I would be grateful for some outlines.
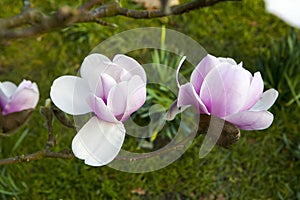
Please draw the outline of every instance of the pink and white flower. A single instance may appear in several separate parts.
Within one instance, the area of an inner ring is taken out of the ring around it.
[[[105,56],[100,54],[91,54],[85,58],[81,66],[80,73],[81,77],[71,76],[63,76],[56,79],[53,83],[50,94],[52,100],[56,106],[66,113],[73,115],[80,115],[92,112],[94,115],[79,131],[73,139],[72,144],[72,149],[76,157],[84,160],[86,164],[93,166],[100,166],[105,165],[112,161],[118,154],[124,141],[126,131],[123,124],[130,116],[134,112],[142,106],[146,99],[146,75],[142,66],[136,60],[124,55],[116,55],[112,61]]]
[[[39,91],[36,83],[32,83],[32,82],[27,80],[23,80],[19,85],[20,86],[17,86],[13,83],[8,81],[4,82],[0,82],[0,106],[3,117],[4,116],[11,113],[19,112],[24,110],[33,109],[35,108],[38,102],[39,98]]]
[[[217,58],[211,55],[206,55],[193,71],[191,77],[190,82],[183,85],[179,85],[179,91],[177,103],[177,107],[192,105],[198,114],[203,114],[214,115],[227,121],[235,125],[239,128],[245,130],[259,130],[268,128],[273,123],[273,114],[267,111],[274,103],[279,93],[274,89],[270,89],[264,92],[263,93],[264,84],[260,72],[254,73],[254,76],[248,71],[242,67],[242,63],[238,64],[231,58]]]

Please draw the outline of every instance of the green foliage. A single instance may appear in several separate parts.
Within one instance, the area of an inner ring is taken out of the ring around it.
[[[17,182],[13,179],[10,170],[6,167],[4,167],[0,169],[0,189],[1,199],[9,199],[10,196],[17,197],[25,190],[26,190],[27,186],[25,182],[21,181],[22,182]],[[23,132],[17,140],[16,142],[10,151],[12,155],[14,152],[15,154],[15,152],[21,144],[26,136],[28,135],[29,131],[28,129],[27,129],[23,131]],[[0,147],[0,152],[3,152],[2,145]],[[1,138],[0,139],[0,144],[3,142]]]
[[[300,77],[299,79],[300,69],[299,65],[300,61],[300,50],[299,31],[291,29],[290,33],[281,41],[276,43],[273,40],[269,49],[265,54],[260,57],[260,61],[258,65],[258,69],[262,72],[267,87],[269,88],[273,87],[280,92],[280,103],[289,106],[296,103],[300,109]]]
[[[176,99],[176,95],[170,89],[163,85],[159,84],[147,84],[147,99],[145,105],[135,114],[141,117],[143,121],[150,121],[148,114],[150,107],[156,104],[160,105],[167,111]],[[158,73],[158,80],[164,80],[166,76],[171,76],[165,72],[167,71],[161,70],[162,66],[173,68],[174,72],[179,63],[181,58],[176,55],[171,54],[171,53],[164,50],[165,42],[165,28],[163,25],[162,30],[162,34],[160,39],[161,41],[161,45],[160,50],[154,49],[151,60],[149,63],[153,63],[154,70]],[[167,122],[163,129],[159,132],[155,132],[151,138],[152,143],[156,138],[158,136],[164,139],[166,135],[171,140],[176,133],[178,126],[180,122],[180,117],[178,116],[175,120],[171,122]],[[175,85],[175,79],[174,82]]]
[[[0,199],[158,199],[300,199],[299,121],[300,117],[299,110],[296,100],[299,93],[299,59],[293,54],[299,51],[299,44],[295,33],[288,36],[290,28],[279,20],[265,12],[263,0],[244,0],[240,2],[224,2],[211,7],[176,16],[161,19],[145,20],[134,20],[123,17],[109,18],[105,20],[120,25],[117,29],[91,24],[75,25],[66,29],[28,39],[2,42],[0,50],[0,81],[9,80],[19,83],[24,78],[33,80],[38,83],[41,94],[40,106],[49,96],[50,85],[56,77],[66,74],[76,74],[83,59],[95,46],[108,37],[124,30],[144,26],[160,26],[164,24],[167,28],[175,29],[192,37],[205,47],[209,53],[218,56],[231,57],[244,62],[244,66],[254,71],[260,55],[266,55],[261,66],[269,70],[274,81],[277,69],[284,70],[287,75],[278,76],[277,81],[272,82],[268,74],[262,71],[267,87],[277,87],[281,98],[272,110],[275,117],[273,125],[265,131],[242,132],[241,140],[229,150],[215,147],[209,155],[202,159],[198,158],[199,149],[202,143],[202,137],[197,138],[192,145],[179,160],[167,167],[158,171],[142,174],[131,174],[117,171],[108,167],[95,168],[84,165],[81,160],[72,160],[46,159],[29,163],[24,163],[0,168]],[[45,147],[48,132],[43,126],[44,121],[36,110],[26,126],[10,137],[1,139],[0,150],[0,158],[3,158],[30,153]],[[164,88],[150,85],[148,89],[150,100],[168,107],[176,97]],[[75,132],[59,125],[55,119],[54,131],[58,144],[54,150],[69,148]],[[42,8],[45,13],[63,5],[77,6],[84,1],[63,1],[48,0],[44,1],[31,1],[34,5]],[[0,4],[0,16],[7,17],[16,14],[21,10],[21,1],[2,0]],[[156,60],[176,67],[178,61],[166,52],[158,51],[151,57],[144,57],[144,54],[135,54],[140,61]],[[129,140],[125,148],[130,151],[136,151],[138,145],[135,140]],[[189,66],[183,66],[182,70],[188,77],[193,68]],[[269,63],[270,59],[276,59],[281,61]],[[279,52],[284,53],[279,57]]]

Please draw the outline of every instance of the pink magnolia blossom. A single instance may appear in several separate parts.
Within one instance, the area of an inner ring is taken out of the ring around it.
[[[92,112],[95,115],[81,128],[72,141],[72,149],[76,157],[85,160],[85,163],[92,166],[98,166],[105,165],[112,161],[118,154],[124,141],[126,131],[122,122],[126,121],[130,116],[134,112],[142,106],[146,99],[146,75],[144,70],[138,62],[128,56],[122,55],[116,55],[112,61],[103,55],[99,54],[91,54],[85,58],[81,66],[80,73],[81,77],[71,76],[63,76],[56,79],[53,83],[50,94],[52,100],[56,106],[66,113],[73,115],[80,115]]]
[[[14,83],[8,81],[4,82],[0,82],[0,105],[3,117],[4,116],[11,113],[12,113],[35,108],[38,102],[39,98],[39,91],[36,83],[32,83],[31,81],[24,80],[19,84],[18,88]]]
[[[296,28],[300,28],[300,11],[299,13],[300,7],[300,0],[265,0],[266,10],[271,13],[277,16],[283,20],[290,25],[296,27]]]
[[[179,85],[179,91],[177,103],[177,107],[192,105],[197,113],[204,114],[213,115],[223,119],[235,125],[239,128],[245,130],[258,130],[268,128],[271,124],[273,120],[273,114],[267,111],[274,103],[279,93],[274,89],[270,89],[264,92],[263,93],[264,84],[260,72],[254,73],[254,76],[248,71],[242,67],[242,63],[238,64],[231,58],[217,58],[211,55],[207,55],[197,66],[192,73],[190,82],[183,85]]]

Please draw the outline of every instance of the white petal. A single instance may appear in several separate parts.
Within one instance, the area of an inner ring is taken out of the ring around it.
[[[72,115],[76,115],[85,114],[92,111],[88,104],[87,103],[87,98],[90,93],[90,90],[87,82],[83,79],[79,77],[71,76],[61,76],[54,81],[51,87],[50,96],[53,102],[58,108],[67,113]]]
[[[177,67],[176,72],[176,79],[177,87],[180,88],[179,75],[180,70],[182,66],[182,65],[186,59],[186,56],[183,56],[180,61]]]
[[[145,83],[146,81],[146,74],[143,68],[137,61],[130,57],[125,55],[119,54],[113,58],[113,63],[114,63],[126,70],[133,76],[136,75],[140,76]]]
[[[8,97],[12,96],[15,91],[16,91],[17,87],[14,83],[7,81],[5,82],[0,82],[0,91],[2,91],[5,96]]]
[[[96,166],[102,166],[107,164],[111,162],[118,154],[124,141],[126,131],[123,124],[119,123],[111,123],[100,120],[94,116],[83,126],[81,130],[77,133],[72,142],[72,148],[74,155],[80,159],[83,159],[87,165]]]
[[[100,79],[101,75],[109,66],[112,63],[109,58],[101,54],[98,54],[94,53],[96,54],[91,54],[86,57],[83,62],[80,69],[80,74],[84,79],[88,80],[89,85],[93,93],[95,93],[99,96],[102,96],[102,84]]]
[[[278,96],[278,91],[277,91],[274,89],[270,89],[266,91],[262,94],[262,95],[261,99],[249,110],[252,111],[261,111],[268,110],[275,102]]]
[[[262,130],[268,128],[272,123],[274,118],[273,114],[267,111],[260,111],[256,112],[250,111],[244,111],[226,117],[225,120],[235,125],[239,128],[243,130]]]
[[[225,62],[233,65],[237,65],[236,61],[234,59],[230,58],[218,57],[218,60],[221,62]]]
[[[295,27],[300,28],[300,11],[299,13],[300,7],[300,1],[298,0],[265,0],[266,8],[267,11],[277,16],[282,19],[289,24]]]
[[[17,87],[14,83],[6,81],[7,82],[0,82],[0,104],[1,108],[4,108],[7,103],[8,103],[9,99],[14,93],[16,91]]]

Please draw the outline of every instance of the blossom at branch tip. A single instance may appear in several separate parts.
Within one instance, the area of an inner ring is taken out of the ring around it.
[[[296,27],[296,28],[300,28],[300,11],[299,13],[300,7],[300,0],[265,0],[265,3],[266,9],[268,12],[273,14],[280,18],[290,25]]]
[[[8,81],[4,82],[0,82],[0,106],[3,117],[11,113],[19,112],[24,110],[33,109],[35,108],[38,102],[39,98],[39,91],[36,83],[32,83],[32,82],[27,80],[23,80],[19,85],[20,86],[17,86],[13,83]]]
[[[274,103],[278,96],[278,92],[274,89],[270,89],[264,92],[263,93],[264,84],[260,72],[254,73],[254,76],[248,71],[242,67],[242,63],[238,64],[231,58],[217,58],[211,55],[206,55],[193,71],[189,82],[183,85],[179,85],[179,92],[177,102],[177,107],[182,107],[192,105],[198,114],[203,114],[214,115],[227,121],[235,125],[239,128],[245,130],[259,130],[268,128],[273,123],[273,114],[267,111]]]
[[[95,53],[90,55],[85,58],[81,66],[80,73],[81,77],[71,76],[63,76],[56,79],[51,88],[50,95],[53,102],[58,108],[67,113],[73,115],[80,115],[92,112],[93,116],[88,121],[77,133],[72,142],[72,149],[75,156],[84,160],[86,164],[93,166],[100,166],[105,165],[112,161],[118,154],[124,141],[126,131],[123,124],[130,116],[134,112],[140,108],[144,103],[146,99],[146,75],[142,66],[132,58],[124,55],[116,55],[112,61],[104,55]]]

